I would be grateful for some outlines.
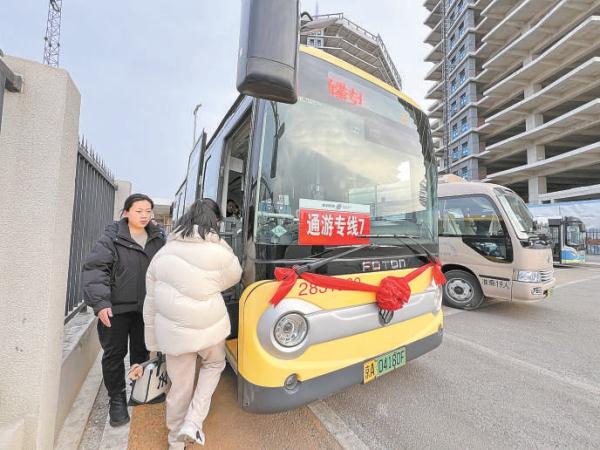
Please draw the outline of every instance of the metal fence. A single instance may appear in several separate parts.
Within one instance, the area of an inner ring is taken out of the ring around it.
[[[75,184],[75,190],[72,221],[72,229],[66,303],[65,308],[65,324],[86,306],[83,304],[82,283],[82,276],[81,271],[84,260],[108,223],[113,220],[114,202],[116,186],[112,175],[97,155],[96,156],[83,140],[79,145]]]
[[[586,248],[586,253],[592,255],[600,255],[600,231],[587,231]]]

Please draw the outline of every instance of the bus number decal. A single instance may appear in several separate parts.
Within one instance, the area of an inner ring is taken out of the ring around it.
[[[322,287],[303,281],[300,282],[298,287],[300,296],[314,295],[319,293],[324,294],[324,293],[338,291],[338,289],[329,288],[325,287]],[[358,282],[362,282],[361,281],[360,277],[351,277],[347,280]]]
[[[503,280],[487,278],[481,277],[482,283],[485,286],[495,287],[503,289],[510,289],[510,281],[506,280]]]

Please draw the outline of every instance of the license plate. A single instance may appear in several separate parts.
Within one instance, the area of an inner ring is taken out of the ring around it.
[[[380,356],[364,363],[363,381],[365,384],[384,374],[400,367],[406,364],[406,349],[403,347]]]
[[[547,298],[548,298],[552,297],[554,290],[554,288],[550,288],[549,290],[548,288],[547,294]]]

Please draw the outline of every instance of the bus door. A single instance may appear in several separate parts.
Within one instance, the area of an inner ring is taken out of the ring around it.
[[[244,199],[245,181],[247,177],[250,136],[251,116],[248,112],[240,121],[229,136],[225,140],[223,156],[220,171],[221,176],[218,201],[223,215],[221,234],[231,247],[238,258],[242,261],[244,254],[244,232],[243,219],[245,211]],[[222,294],[231,320],[231,333],[226,342],[228,359],[232,367],[237,371],[237,360],[238,356],[237,341],[239,326],[239,301],[243,288],[241,282]]]
[[[561,249],[563,245],[563,237],[561,231],[561,219],[549,219],[548,224],[550,233],[550,237],[552,242],[552,246],[553,262],[560,264],[561,262]]]
[[[242,230],[242,219],[244,212],[245,171],[247,167],[250,131],[250,115],[247,115],[233,132],[226,140],[221,170],[222,176],[219,203],[223,215],[224,230],[225,236],[230,236],[231,240],[230,244],[236,255],[241,259],[243,255]]]

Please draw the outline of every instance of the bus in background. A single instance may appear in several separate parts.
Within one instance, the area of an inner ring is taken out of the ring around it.
[[[438,181],[439,233],[440,257],[447,280],[443,294],[444,303],[455,308],[474,309],[480,306],[486,298],[528,301],[545,299],[551,295],[554,284],[552,251],[548,242],[535,230],[532,216],[522,199],[510,189],[497,185],[478,182],[468,182],[454,175],[444,175]]]
[[[579,218],[571,216],[563,217],[536,217],[535,220],[539,229],[545,231],[549,236],[552,243],[552,249],[553,259],[555,264],[578,264],[585,263],[586,259],[586,229],[585,225]]]

